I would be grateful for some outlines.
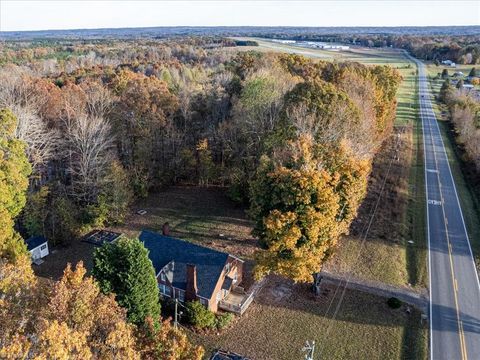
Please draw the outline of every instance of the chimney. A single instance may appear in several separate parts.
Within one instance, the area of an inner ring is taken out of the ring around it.
[[[193,301],[197,300],[197,279],[196,266],[192,264],[187,264],[186,267],[186,285],[185,300],[188,301]]]

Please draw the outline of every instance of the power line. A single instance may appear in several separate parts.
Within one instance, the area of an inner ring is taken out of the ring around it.
[[[370,215],[370,219],[368,223],[363,227],[362,232],[365,230],[362,240],[355,259],[353,263],[354,264],[350,266],[350,270],[357,264],[364,246],[367,237],[376,214],[376,212],[380,203],[391,168],[393,162],[396,158],[397,151],[400,140],[400,133],[394,146],[395,154],[390,160],[388,168],[384,178],[382,184],[376,203],[369,215]],[[324,341],[321,342],[323,346],[325,340],[327,339],[334,321],[343,302],[347,287],[351,279],[352,275],[351,270],[346,277],[342,292],[330,322],[327,326],[327,329],[324,336]],[[335,292],[325,314],[325,319],[334,301],[336,296],[339,289],[342,284],[341,280],[336,288]],[[320,356],[324,347],[323,347],[321,345],[319,352]]]

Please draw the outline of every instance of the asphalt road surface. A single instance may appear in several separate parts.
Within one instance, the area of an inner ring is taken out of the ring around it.
[[[425,67],[420,61],[412,58],[417,63],[419,71],[419,95],[424,144],[426,193],[428,225],[430,290],[430,352],[432,360],[480,359],[480,286],[466,229],[461,208],[439,128],[431,103]]]

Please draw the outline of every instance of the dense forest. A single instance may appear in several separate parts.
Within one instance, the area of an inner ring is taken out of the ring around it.
[[[79,358],[108,358],[107,353],[115,349],[119,358],[134,358],[140,354],[152,358],[184,359],[199,358],[202,350],[190,346],[182,333],[151,318],[145,325],[116,303],[112,296],[104,293],[80,264],[76,269],[67,268],[61,281],[52,287],[34,278],[21,236],[44,235],[54,245],[74,241],[93,228],[122,222],[134,200],[173,184],[223,187],[232,199],[249,207],[249,214],[256,223],[255,234],[264,248],[257,253],[256,277],[261,277],[273,272],[300,281],[310,281],[313,273],[320,270],[322,261],[332,254],[339,236],[346,233],[365,194],[373,157],[392,129],[396,106],[395,94],[401,78],[395,69],[385,66],[367,66],[356,63],[315,62],[299,56],[235,51],[230,40],[203,37],[167,40],[14,42],[1,44],[0,53],[0,105],[2,109],[0,121],[0,194],[2,227],[6,229],[0,238],[0,289],[3,294],[1,312],[0,354],[34,354],[40,358],[56,356],[51,344],[55,333],[61,332],[66,349]],[[175,343],[177,354],[160,355],[167,341]],[[44,314],[37,324],[33,320],[38,313]]]

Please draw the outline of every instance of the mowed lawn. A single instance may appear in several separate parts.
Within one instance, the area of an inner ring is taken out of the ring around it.
[[[190,241],[222,251],[231,253],[242,258],[251,259],[254,251],[257,247],[257,241],[250,235],[254,224],[247,217],[245,208],[233,203],[225,194],[225,189],[211,187],[207,188],[187,186],[173,186],[162,192],[150,194],[147,199],[137,201],[132,208],[132,214],[128,217],[123,225],[112,227],[112,230],[121,232],[133,237],[137,236],[144,229],[161,232],[164,223],[169,222],[171,236]],[[137,214],[137,210],[146,210],[146,215]]]
[[[301,350],[307,340],[316,342],[316,359],[352,359],[357,360],[366,359],[425,359],[427,355],[426,343],[427,333],[426,326],[421,324],[421,315],[414,308],[409,315],[404,307],[394,310],[387,307],[385,299],[352,290],[346,291],[343,301],[336,315],[335,310],[341,296],[342,288],[335,294],[336,287],[332,285],[324,288],[323,294],[317,298],[312,294],[307,285],[296,285],[279,278],[274,277],[269,280],[246,313],[241,317],[237,318],[231,326],[218,334],[201,334],[189,333],[192,340],[206,347],[207,352],[220,348],[236,352],[256,360],[283,360],[302,359],[304,355]]]

